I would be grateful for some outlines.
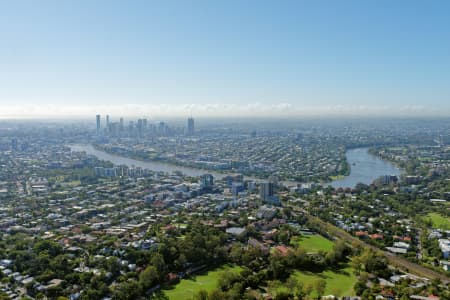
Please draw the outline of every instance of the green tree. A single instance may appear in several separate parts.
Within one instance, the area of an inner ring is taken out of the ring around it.
[[[288,293],[290,292],[285,291],[281,291],[277,293],[274,299],[277,300],[288,300],[292,298],[292,294]]]
[[[218,286],[222,291],[226,291],[232,288],[234,284],[235,283],[241,280],[241,276],[240,275],[233,272],[226,270],[228,271],[221,272],[221,273],[218,280]]]
[[[150,264],[154,266],[160,274],[164,274],[166,269],[166,265],[163,256],[159,253],[155,253],[152,257],[150,261]]]
[[[327,283],[326,282],[324,279],[319,279],[314,282],[314,287],[316,291],[319,300],[322,296],[323,296],[326,288]]]
[[[139,298],[139,284],[135,280],[131,280],[122,283],[114,288],[113,292],[112,293],[112,298],[115,300],[134,300]]]
[[[140,287],[144,292],[158,283],[159,277],[158,271],[156,267],[152,266],[148,266],[145,270],[140,273],[139,278],[139,285]]]
[[[310,283],[304,286],[304,295],[309,296],[312,292],[314,288],[314,287],[312,283]]]
[[[199,292],[194,295],[194,300],[208,300],[208,292],[205,290],[200,290]]]
[[[221,291],[218,289],[214,289],[209,293],[208,298],[210,300],[221,300],[225,299],[225,293]]]
[[[286,281],[286,287],[287,287],[290,294],[293,294],[296,288],[298,288],[298,283],[297,279],[293,277],[289,277]]]

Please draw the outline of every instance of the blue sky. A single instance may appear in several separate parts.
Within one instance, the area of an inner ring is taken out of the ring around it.
[[[265,115],[344,114],[450,115],[450,2],[446,1],[99,1],[92,0],[66,1],[0,1],[0,116],[112,113],[162,115],[187,115],[193,110],[194,115]]]

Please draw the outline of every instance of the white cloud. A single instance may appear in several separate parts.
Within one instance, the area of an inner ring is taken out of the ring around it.
[[[257,102],[239,105],[235,104],[214,103],[208,104],[189,104],[171,105],[167,104],[153,105],[130,104],[122,105],[71,105],[57,104],[37,105],[33,104],[23,105],[0,105],[0,118],[6,119],[25,118],[80,118],[89,117],[97,114],[128,117],[137,117],[141,116],[152,117],[184,117],[191,114],[197,117],[285,117],[308,116],[450,116],[450,110],[435,109],[424,106],[400,106],[388,105],[376,106],[358,105],[354,106],[338,105],[321,106],[317,105],[297,105],[289,103],[266,104]]]

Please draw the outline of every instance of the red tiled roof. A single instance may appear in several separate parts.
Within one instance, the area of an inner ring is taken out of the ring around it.
[[[283,256],[286,256],[288,254],[289,250],[289,248],[285,246],[281,245],[277,246],[276,245],[275,249],[280,252]]]
[[[369,236],[371,237],[369,238],[374,239],[383,239],[383,235],[381,234],[373,234]]]
[[[178,275],[174,273],[169,273],[167,276],[168,281],[172,281],[178,279]]]

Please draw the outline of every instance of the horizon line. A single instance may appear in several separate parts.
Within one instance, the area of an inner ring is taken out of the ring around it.
[[[443,118],[450,117],[450,107],[428,107],[421,105],[398,106],[394,105],[315,105],[299,105],[287,103],[268,104],[255,102],[242,105],[234,104],[155,104],[142,105],[138,104],[110,105],[62,105],[58,104],[36,105],[32,104],[16,105],[0,105],[0,119],[68,119],[89,119],[98,114],[112,117],[141,118],[181,118],[193,116],[195,118],[266,118],[270,119],[283,118],[409,118],[431,118],[436,117]]]

